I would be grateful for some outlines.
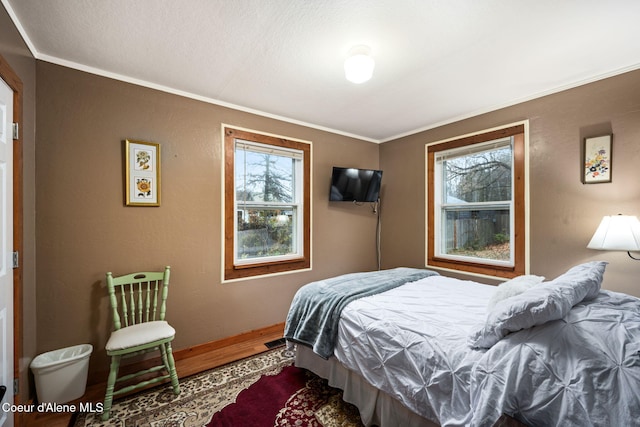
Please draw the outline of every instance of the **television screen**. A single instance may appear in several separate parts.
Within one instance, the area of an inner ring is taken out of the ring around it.
[[[331,187],[330,190],[330,201],[375,202],[378,200],[380,190],[382,175],[382,170],[333,167]]]

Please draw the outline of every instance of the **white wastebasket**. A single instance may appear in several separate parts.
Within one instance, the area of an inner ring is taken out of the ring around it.
[[[34,374],[37,395],[39,403],[65,403],[81,397],[85,393],[88,370],[89,360],[93,348],[91,344],[83,344],[43,353],[32,360],[30,367]]]

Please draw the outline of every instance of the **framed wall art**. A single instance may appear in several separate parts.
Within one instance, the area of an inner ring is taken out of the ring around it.
[[[582,180],[584,184],[603,183],[608,183],[612,181],[612,134],[593,137],[588,137],[584,139],[584,144],[583,151],[584,155],[583,160]]]
[[[125,204],[128,206],[160,206],[160,190],[161,186],[160,161],[160,145],[156,143],[132,140],[126,139],[125,144]]]

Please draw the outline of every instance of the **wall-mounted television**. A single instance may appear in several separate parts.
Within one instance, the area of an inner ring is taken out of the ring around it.
[[[363,202],[374,202],[378,201],[381,184],[382,174],[381,170],[351,168],[337,167],[333,167],[329,201],[336,201]]]

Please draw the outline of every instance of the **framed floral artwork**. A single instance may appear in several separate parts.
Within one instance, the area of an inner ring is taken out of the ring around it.
[[[132,140],[126,139],[125,144],[125,204],[128,206],[160,206],[160,161],[161,155],[160,145],[156,143]]]
[[[612,181],[612,134],[593,137],[584,138],[583,154],[584,153],[583,163],[582,180],[584,184],[601,183],[607,183]]]

